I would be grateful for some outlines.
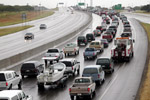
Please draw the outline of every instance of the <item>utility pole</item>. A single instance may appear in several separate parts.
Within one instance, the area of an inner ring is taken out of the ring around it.
[[[92,8],[93,4],[93,0],[90,0],[90,5]]]

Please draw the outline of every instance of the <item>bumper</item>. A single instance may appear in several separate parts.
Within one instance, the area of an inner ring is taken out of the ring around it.
[[[88,93],[70,93],[70,96],[77,96],[82,97],[91,95]]]
[[[129,58],[130,57],[120,56],[115,56],[117,57],[112,57],[113,60],[124,61],[124,60],[128,60]]]
[[[21,73],[21,75],[29,76],[33,76],[38,75],[38,73],[34,73],[33,72],[29,73]]]

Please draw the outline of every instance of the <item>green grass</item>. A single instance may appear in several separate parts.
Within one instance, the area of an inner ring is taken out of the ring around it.
[[[137,13],[141,13],[146,14],[150,14],[150,12],[142,11],[143,10],[138,10],[134,12]]]
[[[150,58],[149,60],[148,69],[146,75],[146,76],[142,85],[142,87],[140,91],[140,100],[150,100]],[[149,41],[150,44],[150,24],[142,23],[141,24],[144,28],[147,33]]]
[[[2,36],[14,33],[27,29],[33,27],[33,25],[28,25],[26,26],[21,26],[17,27],[7,28],[0,29],[0,36]]]

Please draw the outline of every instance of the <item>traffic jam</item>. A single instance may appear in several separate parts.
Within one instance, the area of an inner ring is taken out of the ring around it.
[[[114,71],[114,67],[116,63],[130,62],[134,55],[134,51],[133,48],[135,41],[132,37],[132,29],[127,17],[126,16],[114,11],[108,11],[104,10],[99,12],[94,12],[103,19],[101,25],[96,27],[91,33],[87,33],[86,36],[81,35],[77,37],[77,42],[66,43],[62,50],[59,48],[49,48],[42,58],[45,64],[38,61],[27,61],[22,64],[20,70],[20,75],[15,71],[0,71],[0,91],[0,100],[18,100],[14,98],[20,95],[19,100],[28,100],[33,100],[32,94],[27,94],[22,91],[22,87],[23,81],[28,76],[36,76],[37,82],[37,86],[39,91],[43,91],[46,86],[53,88],[63,88],[67,85],[67,81],[70,77],[74,77],[74,80],[68,91],[71,100],[77,100],[81,98],[89,98],[86,100],[92,100],[96,93],[96,88],[102,85],[105,81],[105,74],[111,74],[116,71]],[[83,54],[84,62],[94,60],[96,59],[96,65],[81,66],[80,63],[74,56],[79,55],[80,51],[80,47],[85,48]],[[110,57],[98,57],[101,53],[105,52],[105,48],[108,48],[110,43],[113,43],[113,47],[111,48]],[[117,29],[120,24],[123,24],[123,32],[117,36]],[[18,85],[18,91],[12,88]],[[2,98],[4,97],[9,95],[7,94],[12,94],[7,98]],[[83,69],[82,74],[80,70],[82,66]]]

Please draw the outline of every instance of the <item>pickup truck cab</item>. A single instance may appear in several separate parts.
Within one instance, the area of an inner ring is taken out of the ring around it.
[[[100,42],[102,41],[92,41],[89,46],[90,48],[94,48],[100,53],[104,51],[104,47],[102,43]]]
[[[94,48],[86,48],[83,54],[84,56],[84,60],[86,60],[90,58],[95,59],[97,58],[97,50]]]
[[[21,75],[19,75],[14,71],[0,71],[0,90],[3,90],[10,89],[8,90],[13,89],[11,88],[17,85],[19,90],[20,88],[21,90],[22,80]]]
[[[74,58],[66,58],[61,60],[60,61],[60,62],[65,64],[66,66],[65,74],[66,72],[66,74],[70,74],[71,73],[74,77],[77,70],[77,74],[81,73],[80,72],[80,62],[76,62],[78,61]]]
[[[63,49],[65,56],[67,56],[68,54],[68,56],[72,54],[76,55],[79,54],[79,48],[77,44],[75,43],[67,43]]]
[[[33,100],[32,96],[28,95],[27,95],[21,90],[3,90],[5,91],[0,91],[0,100]]]
[[[78,100],[79,97],[85,97],[85,96],[90,98],[88,100],[90,99],[91,100],[95,94],[95,89],[96,85],[95,82],[93,82],[91,77],[79,77],[75,79],[73,85],[69,88],[69,92],[70,94],[71,100],[74,100],[75,95],[77,100]]]
[[[57,62],[61,59],[63,59],[64,55],[63,51],[62,51],[57,48],[49,48],[42,59],[46,61],[44,62],[47,63],[47,61],[50,61],[51,64],[53,61],[57,61]]]
[[[99,85],[105,81],[105,72],[103,70],[101,65],[90,65],[85,67],[84,66],[82,77],[92,77],[92,79],[95,83],[96,82],[97,85]]]

